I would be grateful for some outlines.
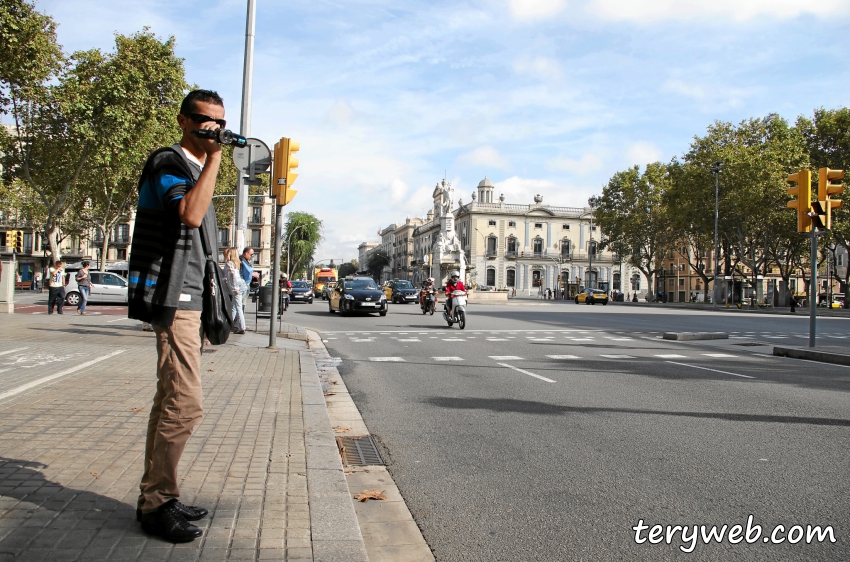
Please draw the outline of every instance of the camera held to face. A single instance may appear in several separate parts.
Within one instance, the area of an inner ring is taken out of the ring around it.
[[[198,129],[191,132],[200,138],[212,139],[223,145],[232,145],[237,148],[242,148],[248,145],[245,137],[226,129]]]

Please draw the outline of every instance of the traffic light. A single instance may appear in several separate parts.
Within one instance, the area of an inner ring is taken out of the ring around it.
[[[788,208],[797,209],[797,227],[799,233],[807,233],[811,231],[811,219],[808,214],[811,209],[811,170],[800,170],[799,172],[788,176],[787,181],[796,183],[796,186],[787,188],[788,193],[792,198],[787,204]],[[796,196],[798,199],[792,199]]]
[[[817,200],[820,205],[822,213],[825,217],[825,228],[831,229],[831,214],[832,210],[840,208],[844,205],[842,200],[829,198],[832,195],[839,195],[843,192],[844,188],[843,184],[832,183],[832,180],[837,180],[842,179],[846,176],[843,170],[832,170],[825,167],[818,170],[818,195]]]
[[[7,231],[7,237],[6,246],[14,248],[17,253],[21,253],[23,249],[23,232],[19,230],[13,231]]]
[[[294,153],[299,151],[301,144],[288,138],[281,138],[279,142],[275,144],[273,169],[274,175],[273,189],[278,205],[284,206],[290,203],[297,192],[291,188],[293,184],[298,176],[293,170],[298,167],[299,163],[298,159],[294,157]]]

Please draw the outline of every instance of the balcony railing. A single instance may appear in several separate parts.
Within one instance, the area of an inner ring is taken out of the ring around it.
[[[514,251],[506,251],[505,254],[505,258],[510,259],[516,259],[518,255],[518,252]]]
[[[485,257],[490,258],[496,258],[497,256],[497,250],[493,249],[489,249],[485,250]]]

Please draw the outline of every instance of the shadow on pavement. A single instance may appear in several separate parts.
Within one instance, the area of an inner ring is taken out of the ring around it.
[[[121,541],[128,542],[128,537],[135,537],[132,542],[137,543],[139,552],[146,537],[135,520],[135,507],[96,493],[67,487],[47,479],[41,471],[47,465],[37,462],[0,457],[0,520],[7,534],[0,541],[0,561],[13,560],[41,560],[66,559],[71,552],[94,547],[101,550],[104,560],[110,551]],[[8,499],[13,498],[25,503],[15,504]]]
[[[535,401],[508,399],[465,398],[443,397],[431,397],[422,402],[443,408],[479,410],[490,410],[494,412],[506,412],[547,415],[587,414],[610,413],[639,414],[724,420],[729,421],[800,424],[807,425],[850,427],[850,420],[839,419],[753,414],[720,413],[704,412],[683,412],[620,408],[579,407],[558,405]]]

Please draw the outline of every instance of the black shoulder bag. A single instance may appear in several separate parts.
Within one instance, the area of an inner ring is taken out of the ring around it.
[[[225,344],[233,328],[232,307],[232,289],[226,275],[224,275],[209,250],[204,230],[202,225],[199,230],[199,234],[206,259],[203,288],[203,299],[202,324],[206,336],[213,345]]]

